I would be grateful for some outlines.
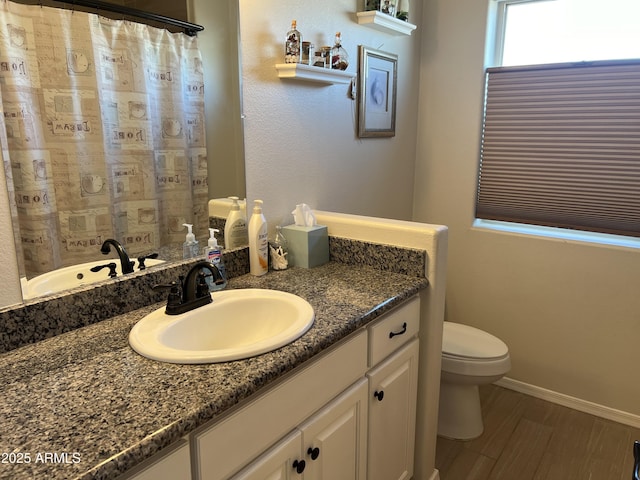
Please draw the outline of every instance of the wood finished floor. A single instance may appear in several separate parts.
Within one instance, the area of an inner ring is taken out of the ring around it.
[[[640,429],[627,426],[577,411],[494,385],[482,386],[480,392],[485,430],[479,438],[469,441],[458,441],[437,437],[436,467],[440,470],[440,480],[631,480],[633,467],[633,441],[640,438]]]

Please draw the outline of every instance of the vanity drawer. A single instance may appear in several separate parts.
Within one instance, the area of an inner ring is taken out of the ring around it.
[[[369,368],[375,365],[415,336],[419,332],[420,314],[420,298],[416,296],[399,307],[386,314],[379,320],[368,327],[369,341]]]
[[[197,474],[193,477],[202,480],[224,480],[267,449],[364,375],[366,370],[367,335],[363,328],[308,365],[299,367],[299,371],[258,395],[247,404],[193,436]]]

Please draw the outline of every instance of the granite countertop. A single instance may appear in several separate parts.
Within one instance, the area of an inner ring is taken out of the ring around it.
[[[128,345],[128,333],[136,322],[163,304],[155,304],[0,355],[1,387],[0,408],[2,419],[0,426],[0,478],[5,479],[103,479],[114,478],[220,414],[226,409],[255,393],[275,379],[299,365],[427,286],[428,280],[367,267],[332,262],[311,270],[295,268],[258,277],[245,275],[231,279],[227,288],[269,288],[291,292],[308,300],[315,309],[316,319],[311,329],[299,339],[275,351],[245,360],[210,365],[177,365],[150,360],[135,353]]]

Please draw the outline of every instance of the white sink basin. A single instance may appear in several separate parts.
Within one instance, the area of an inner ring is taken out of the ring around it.
[[[119,277],[121,274],[121,268],[119,259],[107,258],[100,261],[88,262],[58,269],[52,271],[22,282],[23,298],[27,299],[53,293],[59,292],[68,289],[104,280],[109,279],[109,269],[106,268],[98,272],[93,272],[89,270],[93,267],[103,265],[113,262],[117,265],[116,272]],[[163,260],[153,259],[145,259],[145,267],[151,267],[165,262]],[[137,260],[132,258],[131,261],[135,262],[134,271],[138,271],[138,264]]]
[[[274,290],[254,289],[238,289],[213,292],[213,303],[195,309],[180,315],[167,315],[164,307],[156,310],[139,321],[132,329],[129,336],[129,343],[136,352],[151,359],[168,362],[186,364],[215,363],[243,359],[280,348],[302,336],[314,322],[314,310],[307,301],[293,294]]]

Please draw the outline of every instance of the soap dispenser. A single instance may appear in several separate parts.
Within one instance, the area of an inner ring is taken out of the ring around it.
[[[214,278],[210,275],[206,276],[206,281],[209,287],[209,291],[221,290],[225,288],[227,281],[226,273],[221,249],[218,244],[215,234],[219,232],[219,229],[209,228],[210,237],[204,250],[205,256],[205,260],[216,266],[223,280],[224,281],[216,283]]]
[[[183,259],[195,258],[199,256],[200,252],[199,253],[198,243],[192,231],[193,225],[184,223],[183,226],[187,227],[188,231],[185,241],[183,245]]]
[[[256,276],[260,276],[268,273],[268,250],[267,227],[267,223],[262,211],[263,200],[254,200],[253,213],[249,222],[248,230],[249,240],[250,273]]]
[[[224,231],[224,246],[227,250],[240,247],[245,247],[248,243],[248,239],[246,215],[244,211],[240,207],[238,200],[240,198],[233,196],[228,198],[232,200],[229,214],[226,220]]]

